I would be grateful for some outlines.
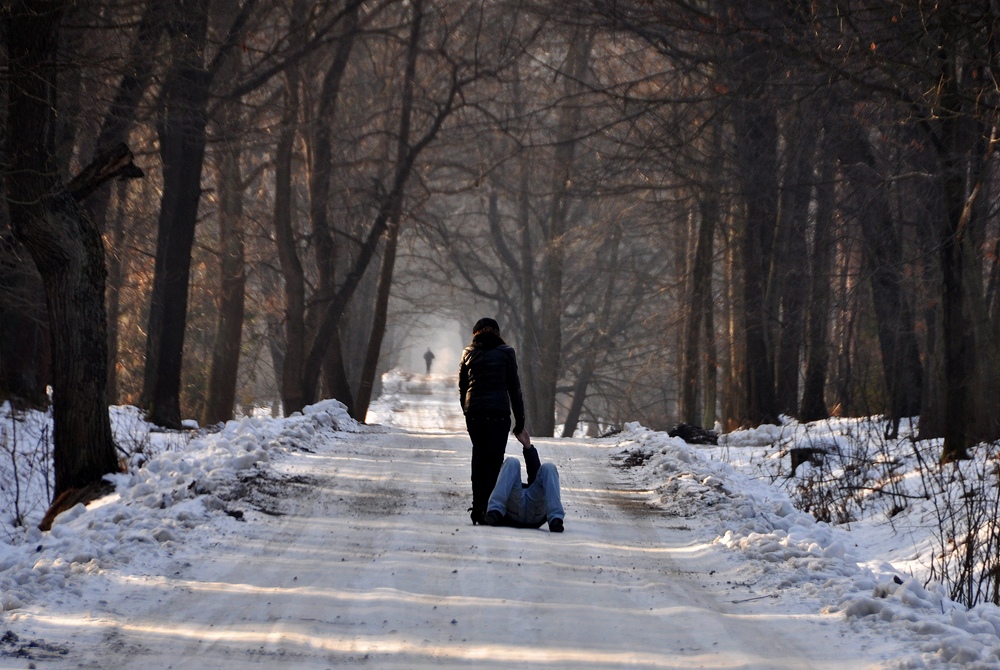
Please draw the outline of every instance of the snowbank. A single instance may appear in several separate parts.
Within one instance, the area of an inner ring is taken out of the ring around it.
[[[785,472],[778,481],[775,461],[791,447],[820,444],[845,450],[858,446],[857,438],[843,432],[860,429],[858,420],[826,426],[826,431],[805,432],[801,426],[764,426],[723,436],[718,447],[696,446],[632,423],[618,436],[626,462],[643,465],[636,476],[660,497],[659,504],[666,513],[690,518],[699,517],[717,546],[737,553],[745,559],[757,593],[806,600],[815,611],[842,616],[853,622],[895,637],[912,636],[914,653],[889,666],[910,669],[951,667],[1000,668],[1000,608],[988,603],[969,610],[949,599],[941,585],[904,573],[879,555],[866,555],[864,547],[876,545],[869,536],[873,524],[851,526],[827,524],[796,508],[784,485],[792,485]],[[896,535],[885,521],[878,523],[881,535]],[[917,541],[911,536],[896,539],[904,545]]]
[[[265,470],[274,455],[289,451],[311,451],[315,441],[331,439],[336,431],[356,432],[361,430],[340,402],[327,400],[305,408],[303,413],[285,419],[243,418],[226,423],[219,432],[198,436],[179,449],[168,449],[148,457],[151,450],[136,453],[128,473],[108,476],[115,486],[115,493],[85,507],[82,503],[59,515],[47,533],[30,524],[0,544],[0,610],[14,610],[31,601],[48,599],[60,602],[67,597],[81,595],[82,580],[142,558],[168,556],[185,535],[215,517],[227,513],[239,519],[241,512],[232,509],[241,494],[240,480],[249,472]],[[148,425],[141,425],[133,408],[117,412],[116,424],[147,431],[139,442],[151,441]]]

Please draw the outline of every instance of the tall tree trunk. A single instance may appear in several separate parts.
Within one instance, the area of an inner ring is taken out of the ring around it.
[[[801,421],[814,421],[828,417],[825,395],[829,346],[830,285],[833,242],[832,234],[836,192],[833,154],[828,150],[824,150],[819,161],[819,175],[816,192],[816,212],[809,282],[808,315],[806,325],[806,367],[800,414]],[[827,147],[828,139],[823,146]]]
[[[771,332],[772,315],[769,308],[773,262],[773,243],[778,211],[776,174],[777,170],[777,129],[774,110],[759,94],[747,96],[736,105],[735,120],[737,167],[742,183],[743,198],[746,204],[746,220],[741,243],[743,266],[745,323],[747,416],[743,418],[750,424],[777,423],[779,414],[775,389],[775,355]],[[755,58],[766,57],[758,53]]]
[[[983,294],[981,270],[973,243],[975,204],[983,184],[984,174],[974,166],[974,151],[985,151],[976,138],[984,136],[983,129],[969,119],[949,119],[942,122],[941,163],[941,180],[947,218],[939,228],[940,263],[942,276],[942,335],[945,388],[943,462],[968,458],[967,448],[980,441],[995,440],[1000,434],[1000,403],[995,392],[1000,382],[997,371],[998,359],[997,344],[992,336]]]
[[[532,215],[531,198],[531,187],[534,177],[534,163],[530,152],[522,149],[518,158],[517,217],[520,238],[518,270],[515,278],[518,288],[518,308],[522,324],[520,336],[522,346],[518,354],[520,361],[519,369],[524,390],[527,427],[533,432],[541,419],[542,413],[539,402],[537,371],[540,365],[539,324],[535,308],[535,292],[536,288],[534,247],[531,224]],[[519,68],[515,72],[513,85],[515,114],[523,118],[525,107]]]
[[[717,337],[716,339],[713,295],[710,290],[705,297],[705,302],[702,308],[704,314],[705,350],[704,412],[704,423],[705,427],[713,428],[717,420],[718,370]]]
[[[792,135],[789,139],[789,155],[782,189],[778,237],[781,248],[779,254],[781,262],[775,273],[780,292],[781,318],[777,355],[776,386],[778,407],[781,412],[790,415],[796,415],[799,401],[799,382],[805,326],[805,314],[808,286],[808,255],[806,235],[812,193],[816,136],[815,121],[809,109],[802,109],[800,118],[792,122]]]
[[[361,381],[356,406],[356,418],[364,422],[369,406],[387,321],[388,305],[392,283],[402,211],[402,192],[400,192],[388,214],[388,225],[386,231],[386,241],[383,251],[383,261],[376,294],[373,322],[367,351],[361,374]],[[404,163],[411,151],[410,141],[416,71],[423,18],[423,0],[413,0],[413,16],[408,44],[401,100],[399,133],[396,160],[397,166]]]
[[[157,244],[147,337],[142,404],[148,410],[147,419],[161,426],[179,428],[181,369],[186,320],[191,257],[201,192],[201,178],[206,142],[207,109],[212,80],[240,42],[247,21],[258,0],[246,0],[236,11],[236,4],[223,9],[219,17],[226,18],[224,9],[236,13],[210,62],[206,61],[209,4],[199,0],[174,0],[166,27],[171,43],[171,65],[162,87],[157,125],[163,180],[160,214],[158,221]]]
[[[362,368],[358,395],[354,406],[357,420],[364,422],[370,405],[374,384],[378,369],[378,364],[387,324],[388,308],[399,236],[399,215],[395,214],[396,221],[390,222],[387,231],[374,308],[374,314],[368,346]]]
[[[0,306],[0,393],[13,399],[17,404],[42,409],[48,408],[49,402],[45,387],[50,383],[51,369],[50,336],[48,331],[44,285],[27,251],[4,231],[0,240],[0,286],[4,286]]]
[[[945,415],[946,377],[944,369],[943,312],[939,300],[934,300],[924,311],[924,319],[927,326],[927,342],[924,371],[925,382],[922,397],[918,436],[920,440],[940,438],[944,436],[945,428]],[[925,274],[936,274],[935,269],[926,269]],[[940,289],[941,284],[939,282],[936,287]],[[929,250],[928,254],[933,254],[933,250]]]
[[[239,101],[226,101],[220,111],[220,124],[224,138],[219,147],[220,154],[217,164],[219,246],[221,271],[221,284],[218,302],[218,316],[202,424],[211,425],[231,420],[234,414],[244,315],[244,293],[246,277],[243,234],[243,189],[240,165],[241,157],[240,144],[229,135],[236,132],[240,125]]]
[[[56,86],[58,93],[56,104],[58,108],[55,150],[56,154],[56,163],[62,171],[59,178],[63,181],[68,181],[70,177],[69,170],[73,169],[74,156],[78,144],[77,133],[80,127],[80,114],[82,110],[83,76],[83,67],[70,67],[60,69]],[[76,63],[81,60],[86,32],[81,26],[86,8],[76,3],[67,3],[62,23],[64,28],[60,30],[59,51],[59,63]]]
[[[206,110],[209,90],[209,76],[204,63],[207,29],[207,5],[199,0],[177,0],[168,25],[172,48],[172,65],[166,76],[157,128],[162,163],[163,181],[153,282],[147,332],[146,361],[142,399],[149,421],[165,427],[180,428],[181,420],[179,398],[192,248],[201,193],[201,177],[206,140]]]
[[[589,351],[574,383],[571,402],[565,420],[562,433],[562,438],[572,438],[579,423],[587,393],[588,388],[592,379],[594,370],[594,353]]]
[[[981,440],[992,440],[1000,436],[1000,401],[997,397],[997,343],[991,336],[982,293],[981,272],[974,246],[977,205],[996,138],[996,128],[974,118],[968,90],[961,86],[980,86],[970,82],[981,65],[959,53],[959,37],[967,28],[954,13],[950,2],[945,2],[935,20],[940,22],[938,61],[940,65],[940,96],[930,139],[938,154],[941,186],[946,217],[938,228],[942,282],[942,301],[945,389],[944,442],[941,459],[945,462],[968,458],[968,447]]]
[[[607,265],[607,281],[600,303],[597,307],[597,317],[592,325],[592,334],[588,345],[583,352],[583,362],[574,385],[571,401],[564,424],[562,437],[572,437],[579,422],[589,386],[594,375],[598,353],[606,350],[608,342],[612,333],[616,333],[620,330],[611,326],[611,315],[614,304],[619,299],[616,282],[621,238],[621,230],[619,226],[615,226],[610,238],[603,247],[611,247]]]
[[[855,245],[859,236],[853,229],[840,236],[838,243],[837,273],[840,279],[838,287],[838,314],[835,339],[836,359],[836,370],[834,381],[835,400],[833,413],[838,416],[850,415],[852,411],[852,394],[851,389],[853,382],[852,362],[855,325],[858,310],[856,297],[857,290],[854,279],[858,273],[853,260],[856,255]]]
[[[164,9],[170,6],[161,0],[147,0],[143,9],[134,41],[130,50],[124,75],[119,82],[94,144],[94,152],[87,160],[91,160],[99,153],[127,140],[129,132],[136,119],[139,105],[151,81],[156,60],[157,46],[164,28]],[[110,190],[100,189],[87,201],[86,206],[91,216],[99,226],[103,226],[110,201]]]
[[[718,191],[707,195],[699,203],[700,218],[692,272],[692,287],[688,312],[689,316],[686,329],[680,390],[680,417],[682,421],[691,425],[699,425],[703,422],[698,401],[698,391],[702,361],[700,343],[704,339],[705,307],[710,304],[713,249],[714,236],[719,217]]]
[[[545,248],[543,258],[541,301],[540,305],[539,366],[537,373],[536,401],[538,409],[534,431],[540,436],[554,435],[556,391],[560,370],[562,350],[562,287],[568,219],[572,170],[583,107],[576,98],[582,93],[582,86],[589,63],[592,38],[580,27],[573,32],[566,65],[565,88],[566,99],[558,113],[555,149],[553,159],[553,187],[547,219]]]
[[[734,138],[734,157],[744,209],[740,245],[743,267],[743,339],[745,343],[745,375],[746,413],[737,421],[744,426],[779,422],[775,379],[776,345],[774,327],[778,322],[776,292],[773,279],[775,259],[775,233],[779,216],[777,102],[771,83],[779,66],[777,53],[767,41],[767,35],[776,35],[783,25],[781,4],[768,1],[747,4],[733,11],[732,18],[745,26],[753,26],[753,36],[736,43],[723,63],[734,91],[731,109]]]
[[[301,410],[305,405],[301,383],[304,372],[306,343],[305,308],[305,274],[298,254],[293,224],[294,198],[292,183],[294,145],[299,108],[299,81],[298,70],[293,66],[285,72],[286,84],[285,110],[275,152],[275,180],[274,221],[277,253],[284,282],[285,342],[281,370],[281,394],[285,415]]]
[[[746,310],[743,305],[743,295],[738,278],[741,274],[743,261],[738,240],[743,236],[738,227],[744,224],[742,217],[730,215],[730,225],[726,227],[731,231],[726,237],[725,285],[726,289],[724,305],[726,355],[724,361],[724,380],[723,384],[724,402],[723,426],[727,430],[732,430],[741,426],[747,414],[747,394],[744,388],[744,381],[746,377],[746,354],[745,339],[741,336],[745,331],[744,319]]]
[[[922,394],[922,371],[916,335],[914,312],[903,291],[902,240],[899,225],[893,220],[885,188],[877,177],[874,155],[862,130],[851,119],[840,125],[841,145],[837,148],[842,167],[856,193],[867,194],[857,198],[860,226],[865,238],[864,263],[870,281],[882,355],[885,383],[889,397],[888,418],[892,421],[919,414]]]
[[[111,242],[111,251],[107,261],[108,273],[106,296],[106,304],[108,324],[108,399],[113,404],[117,402],[118,384],[117,368],[119,345],[119,327],[121,291],[124,279],[128,273],[131,254],[125,253],[125,211],[127,195],[127,182],[120,181],[117,191],[117,205],[115,215],[108,234]],[[98,193],[105,191],[101,189]]]
[[[709,269],[705,289],[701,293],[702,304],[695,307],[703,313],[704,328],[704,399],[703,424],[707,427],[714,427],[717,419],[718,361],[714,314],[715,306],[712,284],[712,277],[715,271],[714,267]],[[716,121],[711,125],[710,148],[714,155],[709,165],[710,175],[708,175],[709,183],[715,186],[722,171],[724,159],[722,147],[722,136],[721,121]],[[716,221],[709,244],[714,247],[716,230],[721,224],[722,211],[721,203],[709,204],[708,215],[715,217]],[[714,248],[708,259],[710,265],[714,265]],[[707,214],[703,210],[702,217]]]
[[[975,350],[972,324],[968,318],[963,276],[968,270],[967,265],[969,261],[962,229],[966,223],[963,216],[965,195],[960,162],[957,156],[945,156],[943,182],[948,218],[940,235],[940,262],[942,273],[942,315],[945,381],[944,444],[941,459],[946,462],[971,458],[966,450],[971,444],[970,430],[971,414],[970,386],[975,365]]]
[[[59,182],[54,143],[58,30],[65,2],[22,0],[9,9],[6,37],[10,91],[17,92],[8,99],[6,147],[10,169],[3,175],[13,231],[31,254],[45,286],[53,359],[53,428],[55,485],[54,495],[101,480],[103,475],[119,469],[107,408],[106,382],[107,358],[104,253],[99,229],[87,216],[68,187]]]
[[[945,378],[941,289],[943,285],[938,244],[940,223],[946,217],[940,179],[928,178],[919,181],[900,193],[901,197],[917,203],[912,224],[914,228],[914,278],[920,298],[918,304],[922,306],[918,314],[924,325],[924,335],[922,339],[923,361],[922,376],[924,381],[922,391],[918,436],[920,440],[942,438],[944,434]],[[934,176],[939,170],[938,159],[930,149],[928,137],[915,128],[913,134],[905,139],[915,148],[910,159],[916,172]]]
[[[310,197],[309,214],[318,271],[318,280],[316,305],[321,311],[335,293],[335,273],[338,249],[329,219],[329,198],[333,166],[332,141],[332,125],[335,121],[341,84],[348,64],[358,30],[359,2],[352,2],[343,15],[344,24],[333,60],[324,77],[320,92],[317,112],[310,135],[310,167],[308,184]],[[325,385],[332,396],[345,404],[353,417],[355,403],[346,371],[339,331],[334,333],[322,365]]]
[[[339,326],[326,345],[326,353],[322,360],[321,366],[323,387],[328,396],[338,400],[346,406],[349,415],[356,418],[356,402],[347,367],[348,359],[345,353],[344,336],[343,331],[348,327],[344,324],[344,329]]]

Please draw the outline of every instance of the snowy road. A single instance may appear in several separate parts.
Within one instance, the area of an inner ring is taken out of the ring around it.
[[[610,465],[615,442],[599,440],[535,440],[542,457],[560,467],[566,516],[566,533],[472,526],[467,515],[469,442],[464,434],[439,430],[454,425],[454,417],[425,405],[439,402],[429,395],[424,399],[428,432],[398,429],[352,434],[314,453],[296,452],[271,464],[285,478],[280,492],[246,523],[228,523],[227,534],[203,537],[204,546],[178,550],[170,571],[158,576],[122,576],[112,599],[88,602],[91,610],[47,615],[45,608],[23,613],[24,621],[43,640],[66,640],[70,657],[38,660],[37,668],[156,668],[337,667],[406,668],[434,667],[519,668],[863,668],[862,650],[841,618],[786,613],[739,582],[728,554],[700,544],[683,518],[669,516],[647,504],[651,493],[630,490],[625,474]],[[1,667],[26,667],[22,661],[0,657]],[[414,412],[398,408],[412,425]],[[507,453],[519,453],[511,439]]]

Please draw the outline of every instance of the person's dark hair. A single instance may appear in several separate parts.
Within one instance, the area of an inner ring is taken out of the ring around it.
[[[483,318],[477,321],[473,329],[472,347],[490,349],[506,344],[499,333],[499,325],[493,318]]]
[[[490,329],[499,336],[500,330],[498,323],[493,318],[484,317],[477,321],[473,328],[473,335]]]

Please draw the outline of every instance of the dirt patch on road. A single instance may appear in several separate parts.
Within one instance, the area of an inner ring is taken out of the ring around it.
[[[8,629],[0,638],[0,657],[12,657],[30,660],[53,660],[66,657],[70,650],[64,646],[47,643],[41,640],[30,640],[24,639]]]
[[[621,469],[640,467],[644,465],[648,459],[652,456],[652,452],[647,451],[640,449],[633,449],[631,450],[624,450],[619,454],[611,457],[612,464]]]
[[[387,486],[376,485],[364,487],[359,490],[355,496],[349,500],[349,507],[352,514],[358,516],[373,517],[394,515],[398,513],[403,506],[405,493],[402,489]]]
[[[609,489],[604,497],[607,501],[628,514],[632,516],[645,516],[657,513],[659,511],[650,500],[648,491],[643,491],[632,489]]]
[[[223,498],[228,501],[243,501],[262,513],[274,516],[284,516],[290,512],[295,500],[300,499],[316,489],[321,488],[328,483],[324,478],[305,475],[282,475],[267,471],[257,471],[250,474],[241,476],[238,485]]]

